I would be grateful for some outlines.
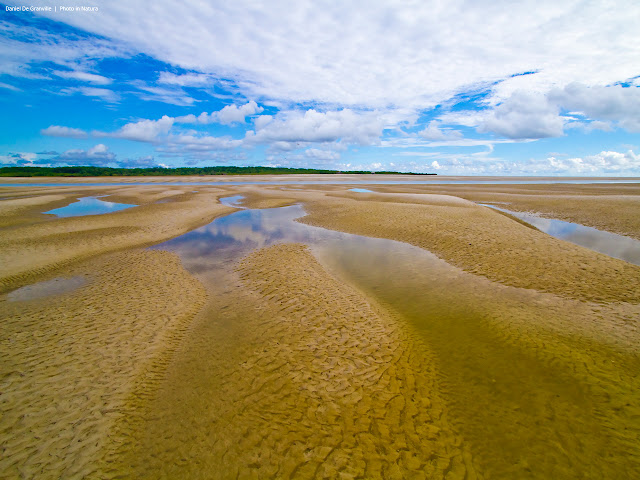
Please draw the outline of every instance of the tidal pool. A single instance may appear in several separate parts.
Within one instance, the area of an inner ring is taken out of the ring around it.
[[[353,188],[348,190],[351,191],[361,193],[375,193],[371,190],[362,188]]]
[[[306,243],[319,261],[331,274],[369,296],[415,331],[435,359],[441,393],[447,403],[450,418],[484,478],[631,478],[640,473],[640,454],[636,443],[640,432],[639,359],[590,334],[589,323],[608,322],[600,307],[563,299],[547,294],[500,285],[456,269],[425,250],[399,242],[365,237],[309,226],[294,221],[305,214],[301,205],[261,210],[246,209],[215,220],[210,224],[152,248],[177,252],[186,268],[207,284],[224,281],[223,271],[254,250],[279,243]],[[204,421],[205,432],[190,432],[193,438],[207,439],[218,434],[224,443],[224,432]],[[192,386],[198,399],[212,394],[201,384]],[[190,415],[207,417],[206,403],[200,411],[190,411]],[[204,348],[198,358],[211,356]],[[379,452],[371,451],[371,456],[379,459]],[[170,443],[172,435],[167,432],[166,441]]]
[[[59,217],[69,217],[93,215],[106,214],[137,206],[133,204],[126,204],[103,201],[96,197],[83,197],[77,201],[66,206],[48,211],[42,213],[55,215]]]
[[[245,208],[239,203],[242,201],[243,197],[242,195],[233,195],[235,196],[224,197],[219,199],[220,203],[226,206],[229,206],[237,208]]]
[[[615,258],[621,259],[640,266],[640,241],[632,238],[600,230],[579,224],[555,219],[544,218],[531,213],[511,211],[491,204],[479,204],[509,214],[537,228],[543,232],[560,239],[568,241]]]
[[[69,292],[83,286],[87,283],[85,278],[81,276],[76,276],[68,278],[58,278],[29,285],[19,288],[7,294],[8,301],[25,301],[38,299]]]

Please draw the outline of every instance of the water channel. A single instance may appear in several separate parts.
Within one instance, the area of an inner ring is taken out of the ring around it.
[[[632,238],[600,230],[579,224],[555,219],[544,218],[531,213],[511,211],[504,208],[489,204],[479,204],[509,214],[525,222],[550,235],[610,256],[621,259],[640,266],[640,241]]]

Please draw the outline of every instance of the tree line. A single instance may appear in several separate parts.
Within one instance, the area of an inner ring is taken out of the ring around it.
[[[167,168],[160,167],[142,168],[119,168],[88,166],[70,166],[66,167],[0,167],[0,177],[92,177],[115,176],[182,176],[227,175],[255,175],[312,174],[385,174],[436,175],[429,173],[411,173],[387,171],[372,172],[368,171],[345,171],[318,169],[250,166],[245,167],[233,166],[191,167]]]

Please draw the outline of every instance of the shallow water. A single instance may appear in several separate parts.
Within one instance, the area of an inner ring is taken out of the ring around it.
[[[640,404],[637,373],[640,369],[638,357],[629,356],[596,339],[567,331],[559,334],[546,326],[574,325],[575,315],[582,323],[607,321],[590,306],[531,291],[498,285],[455,268],[425,250],[396,241],[363,237],[305,225],[293,221],[305,213],[300,205],[272,209],[239,211],[153,248],[176,251],[186,268],[205,281],[215,282],[225,277],[217,274],[255,249],[279,243],[299,242],[308,244],[323,266],[335,276],[360,289],[412,326],[436,358],[442,391],[452,413],[452,419],[485,478],[631,478],[640,473],[637,439],[640,431]],[[199,385],[196,394],[207,396]]]
[[[511,211],[491,204],[479,204],[511,215],[525,222],[554,237],[574,243],[615,258],[621,259],[640,266],[640,241],[632,238],[600,230],[579,224],[555,219],[544,218],[531,213]]]
[[[7,300],[12,301],[26,301],[38,299],[70,292],[86,284],[86,279],[80,275],[68,278],[56,278],[51,280],[45,281],[22,287],[7,294]]]
[[[243,197],[242,195],[233,195],[235,196],[224,197],[219,199],[219,202],[224,205],[233,207],[238,208],[245,208],[239,203],[242,201]]]
[[[348,190],[351,191],[361,193],[375,193],[371,190],[362,188],[353,188]]]
[[[106,214],[137,206],[133,204],[125,204],[103,201],[96,197],[84,197],[75,202],[63,207],[51,210],[43,213],[55,215],[59,217],[69,217],[93,215]]]

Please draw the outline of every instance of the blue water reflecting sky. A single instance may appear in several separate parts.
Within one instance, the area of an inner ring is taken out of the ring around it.
[[[96,197],[84,197],[75,202],[63,207],[51,210],[43,213],[52,214],[61,217],[70,217],[91,215],[106,214],[137,206],[133,204],[126,204],[103,201]]]
[[[579,224],[555,219],[543,218],[530,213],[516,212],[492,205],[486,204],[480,204],[510,214],[530,224],[543,232],[560,239],[565,240],[613,257],[621,259],[640,266],[640,241],[624,236],[600,230]]]

